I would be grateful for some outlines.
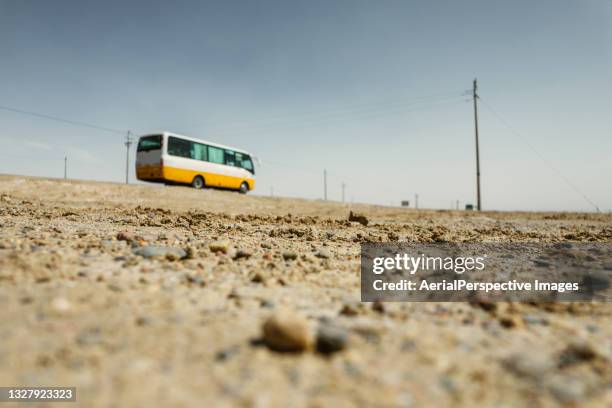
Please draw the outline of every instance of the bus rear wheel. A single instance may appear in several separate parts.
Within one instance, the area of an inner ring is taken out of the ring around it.
[[[197,189],[201,189],[204,188],[205,184],[203,177],[199,176],[196,176],[191,183],[193,188]]]
[[[249,187],[247,183],[245,182],[244,182],[240,185],[239,192],[241,194],[245,194],[249,191]]]

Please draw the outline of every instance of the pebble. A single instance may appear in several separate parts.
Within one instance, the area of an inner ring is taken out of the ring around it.
[[[240,347],[238,346],[234,346],[218,351],[215,355],[215,360],[219,362],[223,362],[228,360],[235,355],[240,351]]]
[[[522,317],[524,323],[531,325],[542,325],[544,326],[549,324],[549,323],[548,319],[544,316],[537,315],[531,314],[527,314]]]
[[[515,353],[504,359],[503,364],[509,371],[520,377],[526,377],[536,379],[543,379],[555,366],[553,359],[546,355],[541,353]]]
[[[369,222],[366,216],[360,214],[354,213],[351,211],[350,211],[348,220],[357,222],[365,226],[367,226]]]
[[[246,259],[250,258],[252,256],[252,252],[244,249],[239,249],[236,253],[234,257],[234,259],[239,259],[243,258]]]
[[[151,245],[138,248],[134,250],[134,254],[139,255],[145,258],[166,258],[170,260],[182,259],[186,257],[187,255],[186,251],[181,248],[174,247],[160,246],[155,246]]]
[[[265,278],[258,272],[254,274],[251,279],[251,282],[258,283],[265,283]]]
[[[579,340],[575,341],[572,341],[561,354],[559,360],[559,366],[563,368],[569,366],[585,361],[589,361],[598,357],[598,352],[594,346],[590,342],[583,340]]]
[[[363,313],[364,311],[364,307],[362,303],[358,302],[346,302],[343,306],[339,313],[340,315],[349,316],[355,316]]]
[[[587,391],[586,386],[587,385],[577,379],[565,376],[555,376],[548,381],[548,388],[552,395],[559,401],[565,404],[576,403],[583,399]]]
[[[220,253],[227,254],[229,249],[230,244],[228,240],[223,240],[221,241],[216,241],[209,244],[209,248],[211,252],[216,253]]]
[[[320,325],[317,332],[316,347],[317,351],[324,354],[330,354],[345,349],[348,342],[348,334],[347,330],[339,326],[329,323],[325,323]]]
[[[135,240],[135,236],[129,232],[121,231],[116,235],[116,239],[119,241],[133,241]]]
[[[303,351],[311,347],[312,343],[312,337],[307,319],[303,316],[290,310],[285,310],[274,313],[263,325],[263,338],[264,342],[271,350],[283,352],[296,352]]]
[[[331,257],[331,253],[328,251],[324,249],[322,249],[318,251],[315,256],[322,259],[328,259]]]
[[[283,252],[282,256],[284,260],[296,260],[298,256],[298,254],[294,252]]]
[[[51,306],[54,311],[60,313],[64,313],[70,310],[71,306],[71,304],[67,299],[62,297],[57,297],[59,298],[54,298],[51,303]]]

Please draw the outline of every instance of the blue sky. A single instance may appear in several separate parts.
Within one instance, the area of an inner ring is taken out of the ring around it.
[[[587,202],[559,176],[559,172],[605,211],[612,209],[612,91],[612,2],[604,0],[481,1],[162,1],[56,1],[0,0],[0,105],[141,133],[165,129],[247,149],[261,159],[256,193],[319,198],[323,195],[322,171],[328,169],[329,198],[340,200],[342,181],[347,183],[347,200],[393,205],[418,193],[423,207],[448,208],[457,200],[462,204],[475,201],[473,106],[462,94],[478,76],[482,102],[495,109],[522,137],[511,132],[482,104],[480,113],[483,208],[505,210],[593,210]],[[59,123],[0,110],[0,172],[62,177],[64,155],[69,157],[69,175],[74,178],[121,181],[124,174],[125,151],[122,135]]]

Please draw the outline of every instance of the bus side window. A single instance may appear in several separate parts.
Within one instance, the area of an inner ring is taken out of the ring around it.
[[[202,144],[193,142],[191,145],[191,158],[195,160],[206,161],[208,160],[207,150],[207,146]]]
[[[224,159],[224,150],[216,147],[210,146],[208,146],[208,158],[210,162],[220,164],[224,164],[225,160]]]
[[[238,167],[242,168],[243,156],[241,153],[236,152],[235,155],[235,166]]]
[[[168,154],[180,157],[191,158],[191,146],[192,142],[185,140],[173,137],[169,137],[168,148]]]
[[[241,163],[241,167],[247,170],[253,174],[255,174],[253,163],[250,157],[251,156],[246,155],[245,154]]]
[[[231,166],[235,166],[236,164],[235,152],[229,150],[225,150],[225,164]]]

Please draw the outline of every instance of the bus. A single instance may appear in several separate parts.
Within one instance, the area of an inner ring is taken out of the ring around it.
[[[136,175],[139,180],[172,184],[188,184],[197,189],[212,187],[237,190],[244,195],[255,188],[255,168],[250,154],[246,151],[199,139],[168,132],[160,132],[139,137],[136,156]]]

